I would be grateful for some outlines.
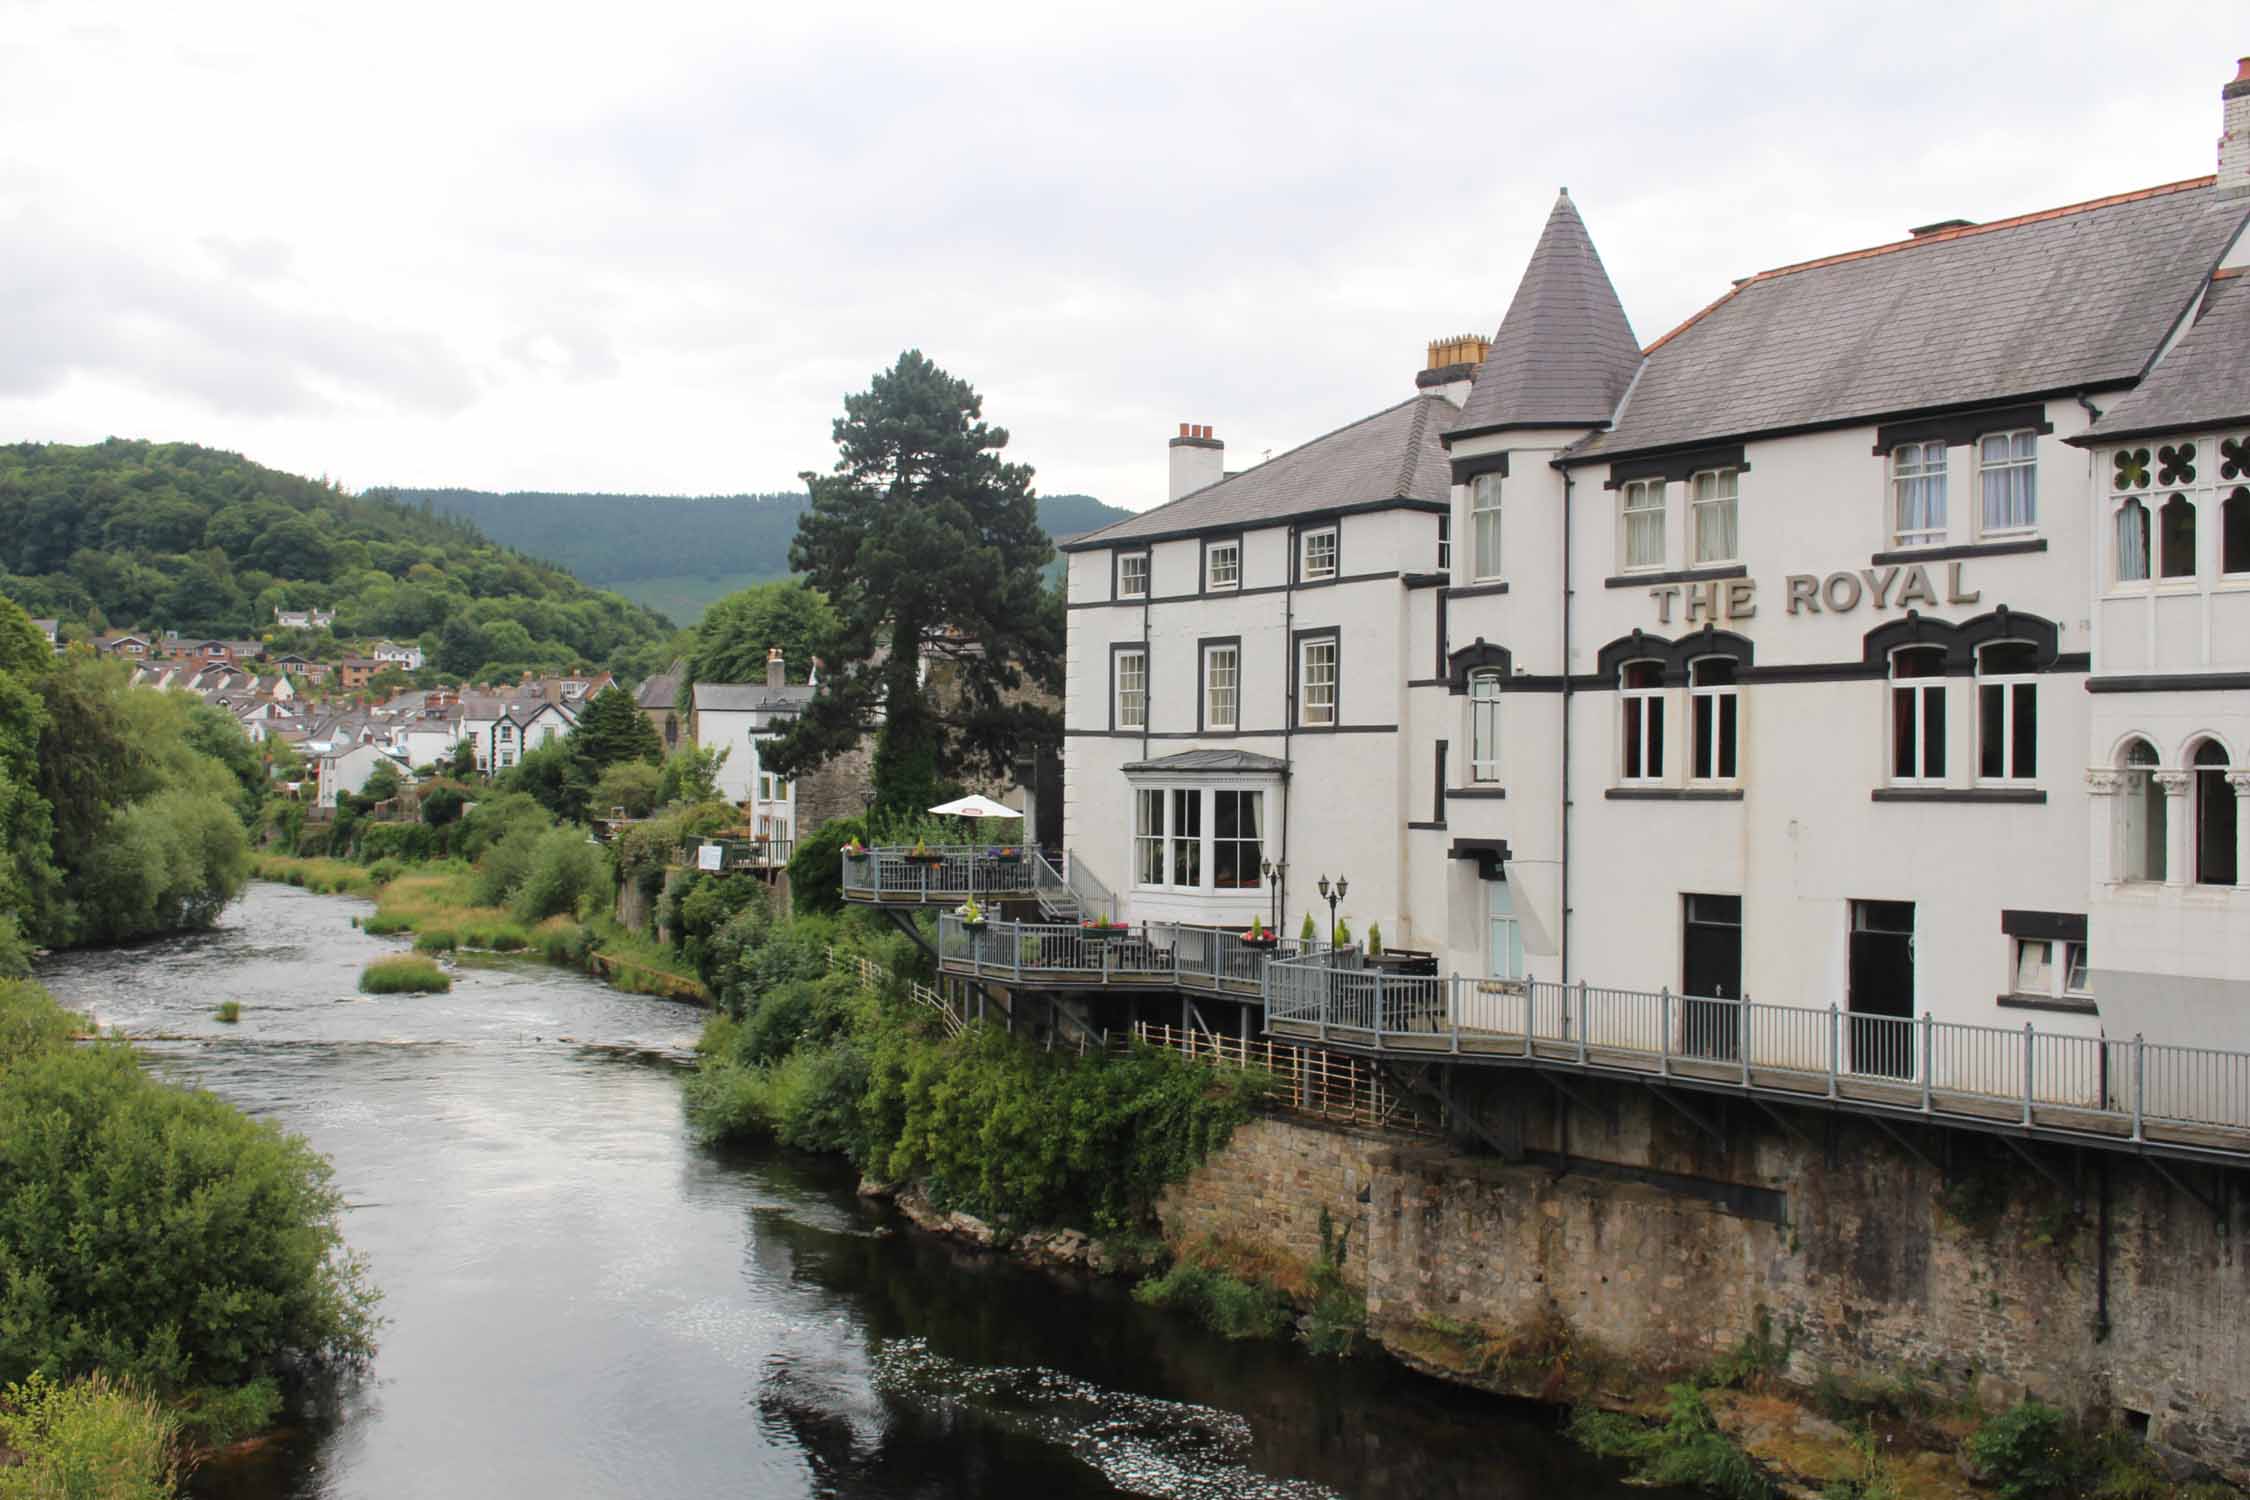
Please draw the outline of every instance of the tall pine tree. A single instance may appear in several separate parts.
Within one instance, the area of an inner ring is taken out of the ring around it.
[[[607,767],[624,760],[638,760],[654,766],[662,760],[662,748],[655,731],[622,687],[612,686],[600,692],[584,706],[568,741],[574,754],[588,769],[589,781]]]
[[[809,708],[760,756],[764,765],[793,777],[850,748],[880,718],[873,769],[878,807],[904,811],[925,806],[942,781],[974,769],[1004,776],[1033,746],[1059,742],[1059,715],[1022,697],[1024,688],[1060,694],[1064,643],[1062,603],[1042,582],[1053,546],[1037,523],[1030,467],[1001,460],[1008,433],[982,420],[982,400],[968,383],[947,374],[917,350],[908,350],[863,393],[850,396],[832,431],[841,455],[832,474],[803,474],[812,500],[791,547],[791,564],[828,598],[840,618],[833,662]]]

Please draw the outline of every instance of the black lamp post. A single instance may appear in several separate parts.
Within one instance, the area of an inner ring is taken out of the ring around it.
[[[1316,883],[1319,893],[1329,904],[1331,911],[1331,926],[1330,931],[1331,951],[1337,947],[1337,934],[1338,930],[1336,914],[1337,906],[1348,891],[1348,877],[1340,877],[1334,882],[1333,889],[1328,878],[1323,874]]]
[[[1277,939],[1281,936],[1278,909],[1280,881],[1286,867],[1284,862],[1277,861],[1269,857],[1263,860],[1261,870],[1269,890],[1269,904],[1272,915],[1271,928]]]

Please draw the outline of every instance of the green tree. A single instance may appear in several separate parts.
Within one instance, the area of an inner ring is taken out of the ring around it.
[[[503,789],[524,792],[562,821],[581,821],[585,818],[593,783],[584,761],[574,754],[566,739],[544,743],[526,752],[497,782]]]
[[[698,627],[690,674],[692,681],[718,683],[763,683],[769,648],[779,646],[784,654],[787,681],[805,683],[813,658],[828,653],[839,623],[826,598],[797,579],[760,583],[711,604]]]
[[[574,753],[587,765],[590,779],[609,766],[626,761],[638,761],[653,767],[662,760],[662,748],[654,729],[621,687],[611,687],[595,695],[584,707],[568,739]]]
[[[727,746],[683,745],[662,762],[658,804],[666,806],[678,804],[697,805],[718,800],[717,777],[732,748]]]
[[[657,806],[663,776],[658,767],[639,760],[627,760],[611,765],[601,773],[593,791],[592,806],[596,813],[606,818],[614,808],[622,808],[627,818],[647,817]]]
[[[976,766],[1004,775],[1028,748],[1060,740],[1059,716],[1016,695],[1026,686],[1060,693],[1064,638],[1061,602],[1044,587],[1041,572],[1054,553],[1037,520],[1029,467],[1000,459],[1009,434],[982,421],[982,401],[973,388],[910,349],[865,392],[848,397],[833,432],[841,455],[831,475],[804,474],[812,498],[791,549],[791,564],[828,597],[839,615],[834,662],[818,696],[761,758],[780,774],[796,776],[853,747],[882,710],[873,769],[879,807],[895,810],[922,805],[939,782]],[[943,661],[943,690],[924,682],[925,658]]]

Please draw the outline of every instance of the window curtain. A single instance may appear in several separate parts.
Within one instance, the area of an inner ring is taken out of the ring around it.
[[[2036,435],[2029,432],[1987,436],[1981,442],[1982,530],[1988,532],[2032,529],[2036,524],[2036,468],[2034,460]]]
[[[2149,577],[2149,516],[2139,500],[2127,500],[2116,514],[2116,575],[2119,582],[2146,581]]]

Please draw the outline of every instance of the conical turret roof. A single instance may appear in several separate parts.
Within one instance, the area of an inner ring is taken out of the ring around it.
[[[1476,374],[1473,390],[1450,436],[1457,438],[1503,426],[1601,426],[1610,420],[1641,362],[1641,353],[1620,301],[1566,188],[1558,196],[1492,346]]]

